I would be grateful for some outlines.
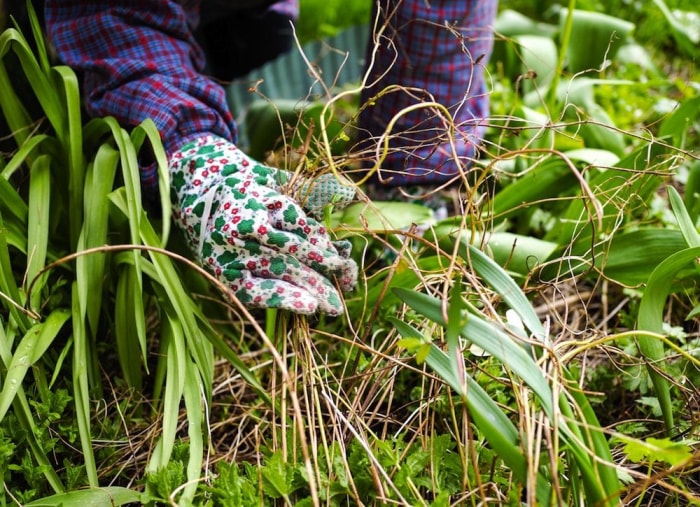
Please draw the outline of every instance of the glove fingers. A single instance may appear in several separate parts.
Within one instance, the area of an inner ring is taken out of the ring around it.
[[[287,310],[306,315],[314,314],[319,307],[318,302],[309,292],[290,283],[280,280],[274,280],[253,276],[250,272],[246,272],[240,280],[240,284],[236,284],[231,287],[235,292],[238,299],[247,306],[258,308],[275,308]]]
[[[214,221],[208,225],[213,242],[223,247],[237,246],[256,254],[262,245],[274,251],[296,257],[301,263],[326,276],[336,273],[344,290],[351,290],[357,277],[357,266],[349,257],[349,248],[343,244],[343,254],[339,252],[331,241],[325,228],[314,220],[305,216],[297,204],[291,198],[277,194],[271,197],[260,197],[250,200],[244,205],[225,205],[215,212]],[[227,187],[220,187],[217,197],[218,201],[226,202]]]
[[[222,252],[218,257],[212,256],[205,260],[208,264],[222,266],[216,274],[236,292],[242,291],[244,304],[250,302],[264,306],[284,300],[284,306],[274,306],[287,308],[298,312],[303,310],[312,313],[317,309],[332,316],[342,313],[343,307],[339,293],[328,279],[311,268],[301,263],[294,257],[260,246],[260,253],[253,256],[242,249],[235,260],[229,262],[230,253]],[[257,300],[250,301],[250,288],[255,288]],[[315,303],[308,306],[309,299]],[[249,285],[254,278],[254,285]]]

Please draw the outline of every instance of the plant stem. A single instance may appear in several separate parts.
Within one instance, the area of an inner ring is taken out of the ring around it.
[[[550,120],[559,114],[555,115],[554,113],[556,105],[558,85],[562,74],[569,44],[573,22],[573,15],[576,5],[576,0],[569,0],[567,11],[567,16],[560,41],[560,47],[557,64],[549,90],[547,101],[547,108],[550,114]]]

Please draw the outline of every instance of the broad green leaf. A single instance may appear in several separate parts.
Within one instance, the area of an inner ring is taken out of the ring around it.
[[[498,222],[515,215],[522,214],[528,207],[537,205],[538,201],[570,194],[576,188],[577,182],[576,177],[564,161],[558,158],[549,157],[538,164],[494,195],[489,205],[492,216]]]
[[[167,307],[167,302],[161,330],[161,354],[166,363],[165,388],[162,410],[162,431],[160,435],[158,448],[159,452],[152,455],[148,465],[148,471],[153,472],[166,466],[169,461],[176,441],[176,437],[179,421],[180,405],[183,394],[186,376],[181,373],[186,372],[186,349],[182,327],[172,309]],[[187,381],[196,383],[196,377]]]
[[[203,380],[203,385],[210,389],[213,372],[213,351],[207,341],[202,339],[202,332],[197,324],[196,317],[196,306],[182,285],[180,278],[169,258],[162,254],[149,251],[152,264],[157,274],[156,279],[157,283],[162,286],[167,296],[165,299],[172,304],[178,320],[183,329],[188,349],[194,358]],[[143,244],[156,247],[160,244],[160,240],[147,219],[142,214],[139,224],[140,239]],[[110,198],[122,213],[128,216],[129,211],[127,198],[123,188],[110,194]]]
[[[645,460],[651,463],[658,462],[663,462],[673,466],[677,466],[690,461],[693,456],[693,447],[689,443],[674,441],[667,438],[658,439],[653,437],[642,440],[633,439],[626,436],[620,436],[624,443],[624,451],[630,461],[637,463],[643,463]]]
[[[32,123],[30,116],[25,107],[15,92],[13,84],[4,62],[4,52],[0,56],[0,111],[11,132],[18,146],[23,146],[26,141],[30,138],[30,132],[25,127]]]
[[[495,262],[474,246],[462,241],[459,247],[459,253],[464,259],[468,259],[471,266],[487,285],[502,297],[504,301],[512,310],[516,312],[526,327],[534,337],[546,344],[548,340],[545,329],[524,293],[511,277]]]
[[[515,42],[519,45],[518,51],[522,64],[520,75],[521,78],[531,72],[532,72],[533,79],[521,79],[524,87],[524,92],[529,92],[533,90],[538,90],[541,94],[545,91],[551,82],[556,68],[558,56],[558,49],[553,40],[549,36],[535,35],[520,35],[514,37]]]
[[[432,369],[458,393],[463,397],[470,410],[470,417],[489,443],[508,466],[519,480],[524,481],[527,475],[527,462],[519,441],[519,432],[501,409],[479,384],[463,371],[459,371],[454,368],[454,362],[447,354],[434,344],[430,344],[426,362]],[[538,472],[537,479],[537,497],[542,504],[547,504],[552,487],[546,477]],[[422,338],[420,332],[409,324],[397,319],[390,319],[401,335],[416,339]],[[400,293],[402,298],[411,292],[403,289]],[[415,308],[419,311],[426,308],[419,303]],[[412,294],[422,296],[416,292]],[[604,453],[598,455],[605,457]]]
[[[431,241],[436,241],[443,250],[451,252],[456,238],[466,245],[470,244],[480,246],[495,262],[512,276],[519,275],[527,275],[548,259],[557,249],[557,244],[531,236],[504,232],[472,233],[454,220],[447,219],[430,228],[424,233],[424,237]]]
[[[63,131],[63,121],[65,117],[65,113],[52,85],[37,61],[26,39],[16,29],[7,29],[0,36],[0,61],[8,51],[12,50],[18,58],[28,82],[48,119],[55,131],[59,132]],[[0,63],[0,86],[4,80],[11,90],[11,82],[1,78],[5,68]],[[20,125],[9,127],[24,127],[32,122],[26,120]],[[0,103],[5,102],[0,99]],[[7,112],[3,108],[3,113]],[[29,118],[25,115],[24,119]]]
[[[265,461],[264,465],[261,469],[261,473],[263,481],[263,488],[267,494],[272,498],[283,498],[288,496],[292,490],[292,477],[293,473],[292,466],[283,459],[281,451],[276,451],[272,456]]]
[[[33,419],[32,412],[24,391],[19,382],[13,405],[14,409],[13,411],[19,425],[26,433],[26,438],[33,457],[52,488],[55,492],[63,492],[65,488],[54,467],[53,462],[49,460],[38,438],[40,431]],[[8,370],[13,358],[10,348],[15,339],[7,334],[13,335],[16,329],[14,325],[7,325],[7,331],[0,318],[0,358],[5,369]]]
[[[700,247],[693,247],[676,252],[658,265],[650,275],[643,295],[640,304],[637,322],[638,329],[660,334],[664,334],[663,325],[663,318],[666,301],[677,278],[677,274],[700,257]],[[671,431],[674,426],[674,411],[672,402],[669,382],[664,374],[656,369],[663,369],[664,347],[662,342],[647,335],[639,335],[637,338],[640,350],[648,361],[648,370],[663,413],[667,431]]]
[[[690,164],[687,181],[685,187],[685,192],[684,201],[687,209],[692,218],[696,221],[700,215],[700,160],[695,160]]]
[[[614,234],[610,242],[609,247],[596,256],[595,265],[600,268],[607,277],[626,285],[640,285],[647,282],[650,273],[662,262],[671,255],[684,249],[687,245],[681,233],[677,230],[652,228],[645,228],[627,232]],[[690,274],[690,267],[686,274]]]
[[[14,217],[18,223],[24,225],[25,230],[27,225],[27,218],[28,212],[27,205],[17,192],[6,179],[0,177],[0,212],[5,213],[8,218]]]
[[[616,165],[619,161],[620,157],[611,151],[593,148],[584,148],[580,149],[572,150],[566,152],[566,156],[571,160],[584,162],[590,166],[601,167],[608,167]]]
[[[30,163],[34,154],[34,150],[41,146],[46,141],[50,139],[48,136],[39,134],[31,137],[22,143],[17,151],[7,163],[0,174],[6,181],[24,164],[29,162]]]
[[[665,163],[664,156],[667,150],[656,142],[649,145],[641,147],[624,158],[613,168],[602,170],[593,176],[587,183],[602,212],[602,217],[591,216],[595,211],[589,198],[585,195],[573,200],[555,227],[544,238],[560,245],[569,245],[574,242],[589,248],[593,235],[610,234],[619,222],[619,217],[623,209],[626,216],[630,217],[641,209],[645,209],[651,196],[658,188],[661,182],[661,178],[654,169]],[[597,219],[601,218],[602,228],[598,228]],[[624,186],[625,192],[619,191]]]
[[[595,416],[585,398],[578,408],[583,411],[585,424],[585,434],[573,422],[577,419],[569,401],[562,394],[557,404],[569,422],[560,424],[560,431],[583,476],[583,480],[590,498],[612,505],[619,489],[619,481],[614,471],[609,448]],[[471,313],[461,331],[461,335],[498,359],[528,385],[539,399],[545,412],[552,417],[554,413],[553,394],[542,372],[526,350],[499,327]],[[442,326],[446,325],[439,300],[427,295],[404,289],[396,288],[395,290],[404,301],[416,311]],[[596,458],[591,459],[591,449],[587,448],[587,444],[591,445]],[[523,321],[531,319],[526,312]],[[573,396],[578,401],[581,397]]]
[[[613,59],[622,42],[633,33],[635,25],[623,19],[598,12],[578,10],[574,10],[570,36],[567,52],[568,69],[572,74],[600,68],[606,59]],[[563,30],[568,13],[568,9],[561,9],[560,14],[560,29]]]
[[[340,229],[341,234],[344,230],[371,231],[395,231],[406,230],[414,224],[426,224],[433,221],[433,210],[419,204],[404,202],[377,201],[370,204],[366,203],[355,203],[338,212],[333,213],[331,217],[331,228]]]
[[[494,30],[496,33],[511,37],[519,35],[543,35],[549,37],[553,37],[556,33],[558,29],[555,25],[538,22],[512,9],[503,9],[498,15],[494,24]]]
[[[521,345],[499,328],[481,317],[474,314],[461,318],[462,324],[460,332],[462,336],[500,360],[509,369],[522,378],[538,397],[547,413],[553,415],[552,392],[537,364]],[[440,301],[432,296],[402,288],[395,288],[394,291],[412,308],[442,326],[447,326]]]

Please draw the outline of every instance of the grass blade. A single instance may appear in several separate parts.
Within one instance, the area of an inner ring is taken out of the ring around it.
[[[472,313],[467,317],[462,317],[463,325],[460,330],[460,334],[482,349],[498,359],[524,381],[535,392],[542,403],[545,410],[551,418],[554,414],[552,402],[553,394],[536,363],[520,344],[515,342],[511,337],[485,320]],[[405,303],[434,322],[443,326],[447,325],[439,300],[429,295],[402,288],[395,288],[394,290]]]
[[[103,488],[94,488],[83,490],[78,490],[47,497],[24,504],[25,507],[60,507],[69,506],[92,507],[116,507],[129,504],[140,504],[142,501],[141,494],[133,490],[121,487],[112,486]]]
[[[85,194],[84,201],[85,211],[77,251],[86,250],[106,244],[108,232],[108,215],[109,207],[103,204],[108,201],[108,194],[112,189],[120,154],[109,145],[105,144],[100,147],[97,153],[93,164],[89,166],[85,180],[84,190]],[[100,310],[102,306],[102,295],[104,282],[105,264],[105,253],[94,253],[79,256],[76,261],[76,278],[81,299],[81,313],[86,316],[93,334],[97,332]]]
[[[0,175],[7,180],[26,162],[31,162],[34,151],[37,147],[41,146],[45,141],[51,139],[45,135],[36,135],[29,138],[19,146],[19,148],[0,173]]]
[[[14,413],[20,426],[26,433],[26,437],[33,456],[45,477],[55,492],[63,492],[65,489],[61,481],[38,440],[37,437],[39,430],[32,417],[29,404],[26,398],[23,388],[19,385],[13,404]],[[7,370],[12,360],[12,355],[10,349],[11,344],[14,340],[9,337],[0,320],[0,359]]]
[[[48,249],[49,227],[51,208],[51,180],[50,167],[51,159],[46,155],[42,155],[32,164],[30,175],[30,184],[28,202],[28,221],[27,242],[28,258],[26,272],[26,278],[28,283],[32,288],[31,298],[29,302],[31,308],[39,308],[42,295],[42,290],[47,276],[38,274],[44,268]],[[37,283],[33,282],[38,275],[43,279]]]
[[[189,457],[187,469],[187,477],[188,483],[184,490],[179,502],[184,505],[191,504],[197,489],[204,459],[203,414],[208,413],[207,408],[202,406],[205,390],[201,383],[201,378],[197,373],[197,366],[191,361],[187,361],[186,365],[187,379],[184,386],[184,400],[187,411],[189,446]]]
[[[81,308],[80,296],[77,283],[73,283],[72,292],[73,355],[72,371],[73,375],[73,386],[76,416],[84,462],[89,485],[97,488],[99,484],[92,444],[90,416],[88,370],[91,356],[85,326],[85,320]]]
[[[153,120],[147,119],[134,129],[131,135],[131,138],[137,152],[141,150],[143,141],[148,138],[151,151],[156,161],[157,168],[161,209],[161,247],[165,248],[169,237],[171,222],[170,179],[167,156],[163,147],[159,132]]]
[[[136,289],[136,281],[133,264],[123,263],[118,275],[117,280],[114,314],[114,328],[117,351],[122,373],[128,386],[135,389],[140,390],[142,385],[142,365],[147,367],[147,345],[144,337],[140,337],[138,331],[139,325],[135,324],[137,319],[144,320],[144,315],[138,313],[138,309],[134,303],[135,299],[132,295]],[[130,253],[127,258],[132,259]]]
[[[63,121],[65,113],[48,78],[38,63],[26,39],[16,29],[7,29],[0,36],[0,59],[4,57],[11,48],[17,57],[28,82],[32,89],[43,111],[56,132],[61,132],[64,126]],[[25,126],[31,124],[31,121],[24,121],[19,125],[9,125],[13,131],[18,127],[24,130]],[[20,134],[17,139],[23,139],[27,134]],[[24,116],[21,120],[28,120],[28,116]],[[5,80],[0,77],[0,85]],[[11,82],[7,80],[7,84],[11,87]],[[3,113],[7,112],[3,108]]]
[[[83,142],[80,91],[78,81],[74,71],[66,66],[58,66],[53,68],[53,80],[55,88],[63,92],[61,97],[66,114],[65,115],[66,127],[57,133],[60,142],[64,149],[62,154],[65,158],[65,176],[68,182],[69,207],[71,211],[69,215],[69,226],[70,244],[72,248],[76,247],[83,217],[83,197],[85,170],[83,156]]]
[[[18,345],[9,363],[0,396],[0,421],[4,418],[18,391],[29,369],[49,347],[71,314],[62,310],[55,310],[41,323],[35,325],[27,332]]]
[[[668,185],[667,190],[670,204],[682,234],[689,247],[696,247],[700,246],[700,234],[697,230],[694,222],[687,210],[683,200],[675,188]]]
[[[9,231],[4,225],[2,213],[0,213],[0,291],[5,297],[0,298],[4,306],[8,308],[11,316],[24,333],[32,326],[27,316],[21,309],[24,301],[19,289],[16,284],[10,259],[10,254],[8,242]],[[10,298],[8,302],[6,298]]]

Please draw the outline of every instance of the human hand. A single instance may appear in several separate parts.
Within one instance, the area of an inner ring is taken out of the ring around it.
[[[265,166],[249,158],[230,142],[210,134],[187,144],[170,158],[170,170],[174,219],[183,231],[198,261],[232,289],[242,303],[252,307],[266,307],[286,309],[303,314],[312,314],[317,311],[338,316],[343,310],[343,301],[330,279],[335,278],[342,292],[352,290],[357,280],[357,264],[349,258],[350,244],[344,241],[332,242],[324,226],[306,214],[295,200],[282,193],[284,185],[290,183],[289,173]],[[355,191],[329,175],[318,182],[306,182],[301,185],[306,207],[320,213],[335,195],[338,206],[348,205]]]

